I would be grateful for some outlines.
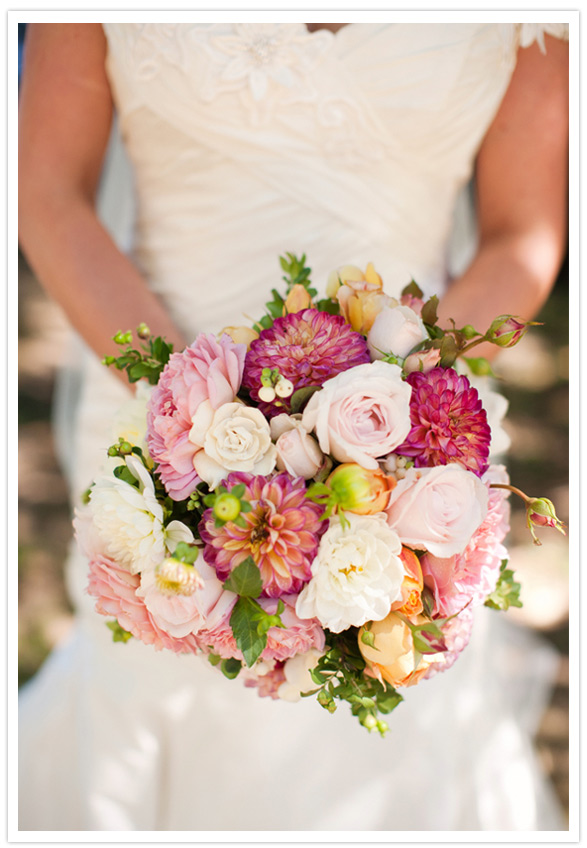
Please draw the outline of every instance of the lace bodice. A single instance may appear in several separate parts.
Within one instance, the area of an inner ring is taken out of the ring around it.
[[[135,171],[138,206],[135,254],[139,264],[187,332],[239,322],[242,312],[257,313],[267,290],[279,277],[276,256],[286,250],[306,251],[320,286],[334,263],[374,261],[383,272],[388,290],[396,290],[414,276],[429,293],[441,291],[446,278],[446,249],[457,192],[470,177],[476,152],[508,85],[521,35],[529,41],[533,34],[512,24],[349,24],[335,33],[325,30],[310,33],[302,23],[104,24],[109,44],[108,67],[124,136]]]

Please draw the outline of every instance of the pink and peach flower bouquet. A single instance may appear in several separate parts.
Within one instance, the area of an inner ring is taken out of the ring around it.
[[[525,498],[529,529],[547,524],[565,532],[549,500],[529,497],[510,485],[505,466],[492,464],[492,426],[474,379],[492,371],[486,361],[469,354],[482,341],[508,348],[520,340],[530,323],[514,316],[499,316],[484,335],[469,326],[438,327],[435,296],[427,299],[412,280],[398,300],[387,295],[374,268],[341,267],[329,277],[325,298],[318,300],[303,258],[288,254],[280,259],[286,285],[283,295],[274,289],[265,315],[251,327],[228,327],[218,335],[202,334],[181,353],[140,325],[138,350],[130,332],[116,334],[122,354],[104,359],[139,383],[130,414],[75,518],[78,540],[89,561],[89,589],[118,642],[134,637],[159,650],[201,654],[229,678],[239,677],[263,696],[293,701],[312,694],[331,713],[339,700],[347,701],[361,724],[384,735],[388,726],[383,719],[402,699],[401,690],[450,667],[468,643],[477,605],[506,609],[521,602],[503,543],[508,531],[510,490]]]

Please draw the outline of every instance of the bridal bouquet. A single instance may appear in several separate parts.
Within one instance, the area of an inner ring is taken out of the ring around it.
[[[503,542],[507,532],[510,490],[526,500],[528,525],[562,527],[549,500],[528,497],[511,486],[504,466],[489,464],[492,434],[484,405],[471,379],[490,370],[487,362],[469,353],[481,341],[509,348],[523,336],[530,322],[501,315],[483,335],[470,326],[439,328],[435,296],[426,301],[414,281],[405,288],[399,301],[386,295],[376,270],[345,266],[330,276],[326,298],[317,301],[304,260],[290,254],[280,260],[287,285],[282,295],[274,289],[266,313],[253,327],[229,327],[217,336],[203,333],[181,353],[140,325],[140,349],[132,348],[132,333],[116,334],[123,353],[105,359],[140,384],[101,474],[88,491],[75,521],[78,539],[90,562],[89,591],[118,641],[134,637],[158,649],[202,654],[230,679],[238,676],[262,695],[293,701],[312,693],[329,712],[343,699],[366,728],[386,732],[385,715],[403,699],[397,690],[450,668],[470,639],[474,607],[482,603],[502,610],[521,603]]]

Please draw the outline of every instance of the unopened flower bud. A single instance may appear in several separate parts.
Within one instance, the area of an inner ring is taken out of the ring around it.
[[[214,503],[213,512],[216,517],[225,522],[229,521],[233,521],[237,518],[241,511],[240,499],[229,493],[223,493],[217,497]]]
[[[115,457],[119,456],[119,448],[117,445],[113,445],[108,448],[107,453],[108,457]]]
[[[491,325],[485,336],[486,340],[501,347],[507,348],[512,347],[519,342],[529,327],[537,325],[536,322],[531,322],[512,315],[502,315],[495,319]]]
[[[466,324],[460,331],[460,332],[465,339],[470,340],[476,337],[478,334],[474,327],[470,324]]]
[[[147,339],[151,336],[151,332],[149,327],[142,321],[137,328],[137,334],[139,338],[143,339]]]
[[[564,535],[566,535],[563,524],[557,517],[554,505],[548,498],[529,498],[526,503],[527,511],[526,515],[528,528],[530,529],[535,544],[541,544],[534,532],[534,526],[547,526],[556,529]]]
[[[387,506],[391,491],[396,486],[396,481],[379,470],[370,470],[354,463],[343,463],[336,468],[327,479],[326,483],[332,490],[341,509],[362,515],[368,515],[383,511]]]
[[[116,344],[122,345],[127,344],[132,344],[132,332],[128,331],[125,333],[119,330],[113,338]]]
[[[121,440],[118,447],[119,455],[128,455],[132,453],[132,446],[129,442],[125,440]]]

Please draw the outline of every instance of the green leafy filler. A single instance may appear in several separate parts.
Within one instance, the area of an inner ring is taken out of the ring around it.
[[[261,594],[263,586],[260,571],[253,558],[249,556],[233,570],[223,585],[225,589],[235,593],[238,597],[230,617],[230,624],[237,646],[243,655],[246,666],[250,668],[260,657],[267,644],[267,632],[272,627],[285,628],[280,616],[284,609],[283,601],[279,600],[275,614],[267,613],[256,600]],[[227,677],[236,677],[243,665],[238,659],[222,661],[221,668]],[[216,666],[220,659],[214,654],[209,654],[209,661]]]
[[[514,571],[507,568],[508,560],[504,559],[501,563],[500,572],[495,590],[489,595],[485,601],[485,606],[495,609],[504,611],[512,607],[522,607],[523,605],[520,599],[521,584],[514,580]]]

